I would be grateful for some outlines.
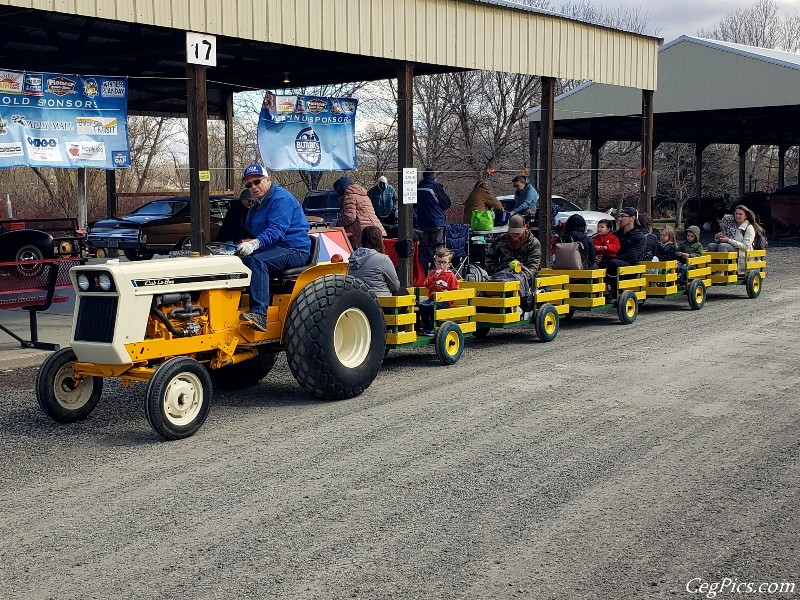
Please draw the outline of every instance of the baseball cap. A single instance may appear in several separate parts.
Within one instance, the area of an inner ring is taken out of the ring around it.
[[[257,164],[252,164],[245,168],[242,174],[242,180],[250,176],[257,176],[266,177],[267,173],[261,165]]]
[[[514,215],[509,219],[509,224],[508,233],[514,234],[518,234],[523,232],[525,228],[525,222],[524,218],[519,215]]]
[[[638,212],[635,208],[631,207],[625,207],[620,210],[620,215],[625,215],[631,217],[637,217],[638,213]]]
[[[519,176],[515,176],[512,180],[512,184],[515,183],[520,182],[527,183],[527,181],[525,177],[523,176],[517,175]]]

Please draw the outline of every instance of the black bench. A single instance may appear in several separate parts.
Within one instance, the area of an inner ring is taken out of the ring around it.
[[[63,295],[56,295],[55,290],[72,287],[69,277],[69,269],[73,266],[83,264],[80,258],[56,258],[32,261],[0,262],[0,309],[22,308],[29,312],[30,337],[27,341],[0,323],[0,330],[20,342],[21,347],[48,350],[59,350],[59,344],[38,341],[38,328],[37,313],[48,310],[53,304],[66,302],[69,298]]]

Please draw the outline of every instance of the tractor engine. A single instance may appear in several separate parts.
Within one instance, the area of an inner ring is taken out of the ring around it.
[[[170,340],[208,334],[238,324],[238,306],[242,291],[250,282],[250,272],[236,256],[185,257],[131,262],[115,260],[72,268],[70,275],[76,294],[71,345],[79,361],[100,364],[131,364],[137,360],[136,353],[139,344],[151,340]]]

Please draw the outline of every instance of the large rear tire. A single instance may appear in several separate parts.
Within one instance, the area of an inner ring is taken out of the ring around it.
[[[206,419],[209,411],[212,385],[210,376],[206,368],[196,360],[185,357],[176,357],[168,360],[158,367],[150,381],[145,396],[145,411],[147,419],[153,429],[166,440],[177,440],[191,436],[200,428]]]
[[[126,258],[130,261],[149,260],[153,258],[155,252],[142,251],[136,250],[124,249],[123,252]]]
[[[94,409],[102,396],[103,379],[99,377],[86,377],[79,380],[75,380],[74,363],[78,361],[72,348],[63,348],[50,355],[41,366],[37,375],[36,386],[37,402],[44,412],[55,421],[62,423],[69,423],[85,419]]]
[[[235,390],[248,388],[257,385],[272,369],[277,359],[277,352],[263,352],[256,357],[248,360],[218,369],[209,369],[212,383],[215,388],[223,390]]]
[[[386,334],[386,327],[382,309],[366,284],[353,276],[327,275],[311,282],[302,289],[289,309],[285,334],[286,356],[291,371],[300,385],[316,398],[327,400],[347,399],[358,395],[368,388],[376,376],[384,357]]]

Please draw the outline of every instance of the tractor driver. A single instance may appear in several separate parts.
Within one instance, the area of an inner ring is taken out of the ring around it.
[[[250,240],[244,240],[236,247],[236,252],[252,271],[250,290],[250,312],[242,315],[242,319],[247,321],[255,329],[266,331],[266,315],[269,302],[269,270],[279,271],[302,266],[308,261],[310,251],[309,224],[297,199],[289,192],[271,180],[269,175],[261,165],[252,164],[243,171],[242,180],[243,186],[251,191],[254,202],[246,217],[245,225],[256,237]]]

